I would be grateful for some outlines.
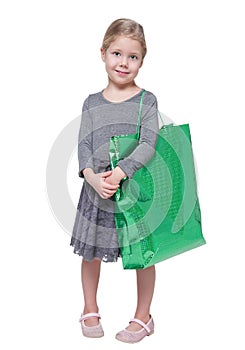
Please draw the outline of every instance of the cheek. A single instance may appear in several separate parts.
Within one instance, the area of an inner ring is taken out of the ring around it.
[[[132,71],[137,72],[138,72],[139,68],[140,70],[141,64],[138,62],[133,62],[131,66]]]
[[[115,66],[117,63],[117,58],[113,56],[111,57],[110,58],[106,60],[106,64],[108,67],[113,66]]]

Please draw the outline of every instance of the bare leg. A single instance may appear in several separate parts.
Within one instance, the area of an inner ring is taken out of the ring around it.
[[[91,262],[87,262],[89,261],[82,260],[81,274],[83,291],[84,299],[84,307],[83,314],[94,312],[98,312],[97,297],[97,292],[100,274],[101,261],[96,259]],[[85,323],[88,326],[93,326],[98,324],[98,318],[93,317],[86,320]]]
[[[150,308],[153,296],[155,284],[155,265],[150,267],[143,270],[136,270],[137,280],[137,306],[135,314],[135,318],[137,318],[146,323],[150,320]],[[135,323],[131,323],[127,328],[128,330],[135,331],[140,330],[141,326]]]

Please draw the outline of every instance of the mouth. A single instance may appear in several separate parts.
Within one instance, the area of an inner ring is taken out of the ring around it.
[[[122,76],[128,75],[130,73],[128,72],[119,70],[115,70],[116,72],[117,73]]]

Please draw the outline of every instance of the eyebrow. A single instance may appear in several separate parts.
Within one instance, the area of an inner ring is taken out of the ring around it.
[[[130,55],[138,55],[142,54],[138,51],[134,51],[136,52],[130,52]],[[121,52],[122,50],[117,48],[113,48],[112,46],[111,50],[113,51],[117,51]]]

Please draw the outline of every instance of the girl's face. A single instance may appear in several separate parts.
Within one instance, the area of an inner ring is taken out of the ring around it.
[[[141,44],[136,40],[123,36],[118,36],[114,42],[112,42],[108,49],[105,51],[102,47],[101,52],[102,59],[105,63],[105,67],[110,81],[118,85],[130,85],[134,80],[138,73],[139,69],[143,65],[142,49]]]

